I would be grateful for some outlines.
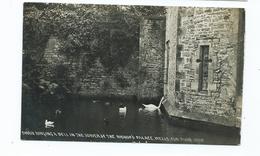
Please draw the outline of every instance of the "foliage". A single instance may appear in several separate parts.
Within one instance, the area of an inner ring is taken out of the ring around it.
[[[61,50],[69,55],[73,55],[80,51],[80,47],[81,48],[86,51],[86,47],[96,48],[92,43],[93,40],[102,37],[102,34],[100,37],[100,29],[106,26],[107,22],[110,21],[116,22],[119,27],[127,27],[127,34],[131,37],[138,38],[139,32],[139,21],[146,16],[162,15],[166,12],[163,7],[142,6],[116,6],[112,5],[108,6],[102,5],[93,5],[71,4],[59,4],[29,3],[25,3],[24,12],[24,49],[32,49],[36,50],[38,46],[42,51],[45,47],[45,45],[49,36],[52,35],[56,36],[62,41]]]
[[[127,60],[130,59],[138,47],[139,37],[139,24],[142,19],[147,16],[159,16],[164,15],[165,11],[164,7],[142,6],[89,5],[77,4],[31,3],[24,3],[24,10],[23,37],[23,83],[27,85],[35,92],[47,94],[51,95],[58,88],[63,88],[64,94],[73,91],[73,78],[69,77],[68,73],[70,69],[64,65],[50,67],[44,59],[44,53],[48,40],[51,36],[57,37],[59,41],[59,46],[57,48],[61,54],[65,55],[70,63],[81,60],[83,69],[75,71],[76,76],[82,74],[82,71],[88,70],[98,57],[109,74],[113,70],[126,66]],[[110,30],[114,27],[122,31],[115,31],[111,34]],[[51,68],[52,73],[46,73]],[[119,81],[126,84],[122,78]]]

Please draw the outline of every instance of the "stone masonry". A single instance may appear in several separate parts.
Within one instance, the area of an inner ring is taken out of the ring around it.
[[[139,97],[148,98],[160,99],[162,97],[163,93],[163,79],[164,57],[164,49],[165,27],[165,18],[161,17],[152,17],[146,19],[141,22],[140,35],[140,41],[139,64],[139,87],[138,85],[139,91]]]
[[[211,122],[228,126],[233,126],[240,127],[242,86],[243,56],[243,9],[211,8],[182,8],[169,7],[167,11],[166,24],[166,69],[166,76],[164,93],[168,98],[168,102],[165,106],[170,115],[197,120]],[[202,54],[203,49],[208,52]],[[204,63],[202,66],[202,60]]]
[[[117,70],[107,71],[105,66],[102,62],[100,58],[96,58],[90,66],[84,65],[84,57],[88,57],[88,51],[84,52],[78,58],[73,61],[67,59],[63,54],[58,51],[59,43],[59,39],[53,36],[51,36],[47,44],[44,56],[48,63],[49,72],[53,72],[51,67],[61,64],[69,67],[69,76],[73,81],[73,88],[79,88],[79,94],[91,97],[136,97],[140,100],[158,100],[163,94],[163,70],[164,54],[165,22],[165,18],[158,17],[160,18],[149,18],[142,21],[140,25],[140,41],[135,43],[133,50],[134,51],[128,60],[124,60],[126,65],[124,66],[117,67]],[[124,28],[119,28],[110,23],[110,28],[105,28],[114,32],[115,27],[119,31],[124,32]],[[113,54],[113,47],[116,44],[110,43],[109,51]],[[86,70],[79,75],[80,72],[85,66]],[[109,63],[113,65],[113,62]]]

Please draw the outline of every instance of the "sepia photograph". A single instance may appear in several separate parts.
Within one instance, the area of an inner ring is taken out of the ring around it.
[[[113,142],[185,144],[236,145],[240,145],[241,133],[242,98],[244,57],[245,10],[241,8],[159,6],[82,4],[64,3],[31,3],[27,2],[23,4],[22,79],[21,126],[21,140],[75,141],[98,142]]]

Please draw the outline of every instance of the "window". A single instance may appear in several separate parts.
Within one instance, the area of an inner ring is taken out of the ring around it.
[[[180,80],[178,79],[176,80],[175,81],[175,91],[180,91]]]
[[[166,56],[165,61],[166,59],[165,72],[165,76],[164,79],[165,77],[164,83],[167,84],[168,82],[168,73],[169,59],[170,44],[170,40],[169,39],[166,43]]]
[[[209,46],[207,45],[204,45],[200,46],[200,58],[198,59],[197,60],[198,63],[200,63],[199,66],[199,76],[198,91],[207,91],[208,85],[208,64],[213,61],[210,59],[209,58]]]

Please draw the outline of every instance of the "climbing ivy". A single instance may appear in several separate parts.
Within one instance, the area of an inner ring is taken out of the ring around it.
[[[44,59],[44,53],[48,40],[51,36],[55,36],[59,42],[57,49],[58,49],[59,53],[65,56],[70,63],[81,61],[82,66],[74,67],[77,68],[82,67],[76,71],[74,77],[82,74],[86,71],[99,59],[105,70],[109,73],[125,66],[128,61],[135,53],[138,49],[139,35],[139,24],[142,19],[147,16],[159,16],[164,14],[166,10],[162,7],[144,6],[93,5],[75,4],[47,3],[24,3],[23,36],[23,63],[24,67],[23,72],[23,83],[34,88],[39,88],[40,80],[47,80],[53,82],[57,76],[60,74],[58,70],[52,70],[55,72],[47,74],[43,72],[50,68]],[[69,89],[71,84],[62,83],[58,86]],[[127,86],[125,80],[122,78],[118,78],[118,81],[122,82],[123,86]],[[121,31],[111,31],[111,27],[117,29]],[[64,78],[68,80],[71,78],[65,75]],[[60,67],[52,67],[56,69]]]

